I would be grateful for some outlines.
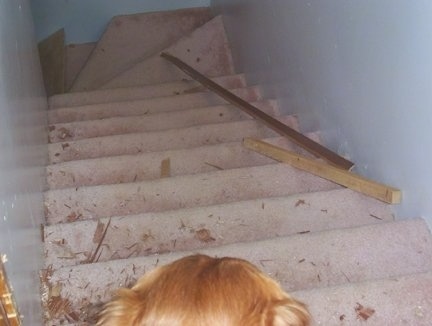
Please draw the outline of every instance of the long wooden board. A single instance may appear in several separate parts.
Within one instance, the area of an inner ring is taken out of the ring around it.
[[[243,142],[245,147],[271,158],[281,162],[287,163],[297,168],[334,182],[341,185],[387,203],[396,204],[401,202],[401,192],[400,190],[365,178],[348,171],[332,166],[322,162],[307,158],[298,154],[273,145],[262,141],[250,138],[246,138]]]
[[[343,169],[350,170],[354,164],[318,143],[312,140],[269,115],[227,90],[200,73],[190,66],[181,60],[167,53],[162,53],[161,56],[175,65],[180,69],[207,88],[220,96],[230,103],[241,109],[279,134],[288,138],[295,143],[315,155],[324,159],[330,163]]]

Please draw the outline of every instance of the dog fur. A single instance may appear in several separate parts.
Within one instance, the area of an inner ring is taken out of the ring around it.
[[[141,277],[132,289],[119,289],[112,301],[107,304],[101,314],[97,326],[118,326],[123,325],[142,326],[310,326],[310,315],[305,305],[285,293],[278,284],[253,265],[245,260],[234,258],[213,258],[203,255],[194,255],[185,257],[167,265],[159,267]]]

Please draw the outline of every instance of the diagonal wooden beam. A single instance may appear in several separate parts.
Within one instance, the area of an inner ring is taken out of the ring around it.
[[[210,90],[214,92],[223,98],[228,102],[241,109],[279,134],[288,138],[295,143],[313,154],[326,160],[331,164],[343,169],[348,170],[352,168],[354,164],[318,143],[312,140],[295,130],[257,108],[219,85],[200,73],[190,66],[181,60],[167,53],[161,53],[161,57],[169,61],[197,81]]]
[[[401,202],[401,190],[370,180],[348,171],[329,165],[325,163],[302,156],[296,153],[256,139],[247,138],[243,140],[243,145],[247,148],[278,161],[287,163],[297,168],[326,179],[366,195],[391,204],[397,204]]]

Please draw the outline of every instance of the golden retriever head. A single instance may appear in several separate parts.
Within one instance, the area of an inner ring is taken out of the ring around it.
[[[113,301],[107,304],[101,314],[97,326],[117,326],[121,325],[144,326],[307,326],[310,322],[310,316],[304,304],[294,299],[282,290],[278,284],[247,261],[234,258],[213,258],[203,255],[196,255],[183,258],[172,263],[158,268],[146,274],[130,289],[120,289]]]

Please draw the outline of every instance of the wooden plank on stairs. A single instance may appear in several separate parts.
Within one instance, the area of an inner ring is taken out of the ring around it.
[[[250,138],[246,138],[243,142],[244,146],[250,149],[281,162],[288,163],[295,167],[334,182],[341,185],[369,196],[388,203],[395,204],[400,203],[401,199],[401,192],[400,190],[365,178],[348,171],[329,165],[325,163],[310,159],[298,154],[270,144],[263,141],[257,140]]]
[[[203,75],[181,60],[167,53],[162,53],[161,57],[166,59],[207,88],[220,96],[230,103],[241,109],[270,128],[282,135],[314,154],[325,159],[330,163],[343,169],[350,170],[353,166],[355,164],[349,161],[293,129],[287,126],[283,123],[269,115],[261,111],[257,108],[246,101],[240,98]]]
[[[161,178],[163,178],[170,177],[171,173],[171,165],[170,158],[165,158],[167,159],[162,160],[161,165]]]

